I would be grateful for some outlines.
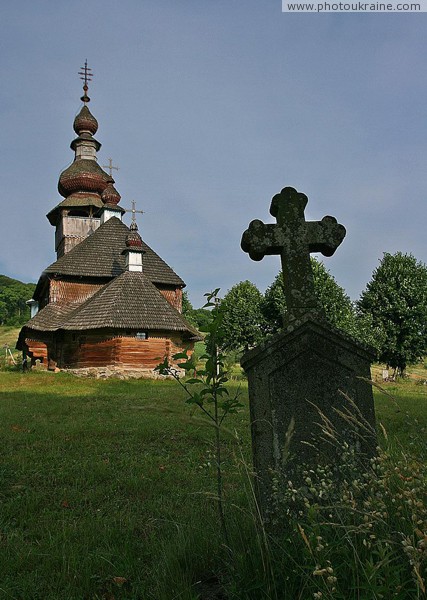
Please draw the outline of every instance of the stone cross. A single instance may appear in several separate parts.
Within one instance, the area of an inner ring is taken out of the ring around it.
[[[286,187],[278,194],[273,197],[269,213],[276,218],[277,224],[265,224],[259,220],[252,221],[242,237],[241,246],[244,251],[248,253],[253,260],[259,261],[266,255],[281,255],[281,260],[287,309],[289,318],[298,318],[307,313],[319,313],[321,309],[315,295],[313,277],[310,260],[310,253],[319,252],[326,256],[332,256],[335,251],[345,237],[346,231],[343,225],[339,224],[334,217],[326,216],[320,221],[305,221],[304,210],[308,201],[307,196],[291,187]]]
[[[289,489],[289,481],[301,485],[304,481],[304,470],[323,464],[334,465],[338,486],[343,443],[354,450],[357,461],[364,470],[376,449],[375,415],[372,388],[370,384],[370,363],[374,356],[370,350],[348,335],[329,325],[316,301],[310,258],[310,252],[320,252],[326,256],[331,256],[344,238],[346,231],[333,217],[327,216],[320,221],[306,222],[304,213],[308,197],[288,186],[272,199],[270,213],[277,219],[277,224],[266,224],[258,220],[252,221],[242,237],[242,248],[253,260],[261,260],[265,255],[276,254],[281,255],[288,318],[283,329],[257,347],[250,350],[242,357],[241,364],[247,375],[251,421],[253,458],[254,470],[256,474],[255,489],[261,514],[273,534],[276,529],[275,521],[285,523],[288,517],[280,512],[280,488]]]

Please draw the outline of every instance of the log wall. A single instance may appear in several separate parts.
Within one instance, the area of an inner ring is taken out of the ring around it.
[[[126,336],[114,335],[99,332],[99,333],[76,337],[71,334],[65,336],[62,346],[62,357],[60,366],[64,368],[83,368],[111,366],[127,369],[154,369],[167,355],[170,361],[172,355],[183,350],[189,344],[183,343],[180,334],[170,336],[165,332],[157,332],[149,335],[149,339],[141,340],[133,336]]]
[[[31,359],[31,364],[34,365],[36,360],[40,360],[42,363],[47,365],[48,351],[46,342],[35,340],[27,339],[25,339],[25,344],[27,348],[26,353]]]

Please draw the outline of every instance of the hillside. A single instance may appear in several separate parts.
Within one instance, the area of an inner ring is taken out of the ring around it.
[[[29,308],[25,302],[30,299],[35,289],[35,284],[22,282],[4,275],[0,275],[0,325],[11,325],[18,326],[22,324],[31,317]]]

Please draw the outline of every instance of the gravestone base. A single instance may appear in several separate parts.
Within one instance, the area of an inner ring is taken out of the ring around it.
[[[257,497],[263,517],[268,515],[274,487],[277,483],[277,479],[286,481],[295,475],[298,466],[312,466],[324,463],[337,464],[344,444],[353,447],[360,462],[367,464],[376,451],[375,417],[372,387],[370,383],[370,364],[375,357],[369,350],[345,334],[332,328],[324,321],[308,317],[266,343],[246,353],[240,362],[248,377],[254,467],[256,474]]]

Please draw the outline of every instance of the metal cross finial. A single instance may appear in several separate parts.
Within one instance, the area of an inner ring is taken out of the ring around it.
[[[108,161],[109,161],[109,165],[107,166],[104,165],[102,168],[110,170],[109,171],[109,173],[112,178],[112,171],[115,170],[119,171],[119,168],[115,166],[113,166],[112,159],[113,158],[109,158]]]
[[[124,208],[125,212],[128,212],[132,213],[132,223],[136,223],[136,213],[144,214],[144,211],[140,210],[136,210],[136,202],[134,201],[132,201],[132,209],[125,209]]]
[[[321,312],[314,289],[314,283],[310,260],[310,252],[320,252],[326,256],[331,256],[345,237],[346,230],[334,217],[326,216],[320,221],[305,221],[304,210],[309,198],[291,187],[287,187],[273,197],[269,213],[277,219],[277,225],[265,224],[259,220],[252,221],[242,237],[241,246],[244,251],[248,253],[253,260],[259,261],[266,255],[279,254],[281,257],[285,297],[289,317],[299,318],[308,313],[316,314]]]
[[[84,90],[84,94],[81,98],[81,100],[85,103],[89,102],[90,100],[91,99],[87,96],[88,86],[88,82],[90,82],[91,81],[93,76],[92,69],[87,66],[87,58],[83,67],[81,67],[82,71],[79,71],[80,79],[84,81],[83,90]]]

